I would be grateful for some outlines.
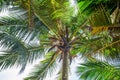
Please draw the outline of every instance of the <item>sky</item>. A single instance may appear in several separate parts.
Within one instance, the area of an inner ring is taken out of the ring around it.
[[[30,65],[26,67],[25,71],[21,74],[19,74],[19,72],[20,68],[13,68],[5,70],[0,72],[0,80],[23,80],[23,78],[25,78],[29,73],[32,69],[33,67],[33,65]],[[52,79],[47,78],[46,80],[55,80],[51,78]]]
[[[9,69],[7,69],[3,71],[0,72],[0,80],[23,80],[24,77],[27,76],[30,71],[33,67],[33,65],[30,66],[30,65],[26,67],[25,71],[21,74],[19,74],[19,72],[21,68],[17,68],[13,67]]]
[[[24,80],[22,79],[25,74],[19,75],[18,76],[19,69],[10,69],[0,72],[0,80]]]

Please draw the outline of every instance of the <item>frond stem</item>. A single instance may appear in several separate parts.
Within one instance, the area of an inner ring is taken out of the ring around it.
[[[101,48],[94,52],[95,53],[99,51],[101,51],[107,48],[108,47],[109,47],[120,42],[120,40],[118,40],[114,42],[109,44],[102,48]]]

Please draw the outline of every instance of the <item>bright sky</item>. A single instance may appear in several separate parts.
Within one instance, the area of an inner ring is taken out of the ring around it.
[[[0,72],[0,80],[24,80],[22,79],[25,74],[25,73],[21,75],[18,75],[19,69],[10,69]]]

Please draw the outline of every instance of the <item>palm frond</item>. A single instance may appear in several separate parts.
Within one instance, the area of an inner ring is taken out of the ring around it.
[[[111,15],[112,23],[115,24],[120,24],[120,13],[119,2],[116,4],[118,4],[116,9],[115,9]]]
[[[1,48],[0,52],[2,52],[4,56],[1,55],[1,60],[2,58],[2,57],[6,57],[7,59],[7,55],[10,55],[12,56],[13,53],[16,53],[14,54],[18,56],[15,57],[16,61],[14,59],[13,63],[11,60],[11,63],[8,63],[12,66],[15,66],[11,64],[17,63],[15,64],[22,66],[21,70],[23,71],[27,63],[31,63],[35,60],[41,57],[42,53],[41,53],[44,49],[44,47],[41,47],[40,43],[39,42],[38,35],[39,37],[39,31],[37,34],[36,31],[31,31],[23,29],[18,30],[16,29],[17,30],[13,32],[12,30],[12,32],[10,31],[6,32],[8,31],[5,32],[1,31],[0,34],[0,42]],[[7,64],[4,62],[7,62],[3,60],[1,63],[1,67],[3,65],[4,65],[4,68],[5,70],[5,66],[7,69],[9,66],[10,65],[5,65],[3,64]],[[11,58],[8,59],[8,60],[9,61]],[[6,55],[4,55],[5,53]]]
[[[119,17],[120,13],[120,9],[117,7],[114,12],[113,11],[111,15],[110,12],[111,11],[106,11],[105,7],[100,7],[90,18],[89,20],[90,24],[93,28],[92,34],[93,33],[94,34],[102,32],[106,30],[108,31],[109,29],[110,33],[110,34],[114,34],[119,28],[120,22],[119,23],[120,19]]]
[[[65,26],[63,24],[61,28],[61,25],[59,25],[59,23],[62,24],[67,22],[71,21],[73,13],[74,13],[72,8],[70,8],[67,2],[67,1],[52,0],[48,0],[42,1],[34,0],[33,3],[34,3],[33,6],[34,11],[36,16],[47,26],[49,30],[55,34],[55,35],[60,36],[59,29],[60,27],[61,31],[62,31]]]
[[[0,64],[1,68],[0,69],[2,70],[13,67],[14,66],[20,67],[18,66],[22,67],[20,72],[24,71],[25,68],[28,63],[30,64],[34,62],[35,60],[40,58],[42,55],[42,53],[41,53],[43,49],[39,46],[40,47],[36,47],[35,49],[35,46],[32,50],[32,48],[28,49],[29,53],[24,54],[26,53],[22,54],[18,51],[18,52],[13,51],[6,49],[8,50],[1,51],[0,60]]]
[[[30,77],[27,77],[23,80],[30,80],[28,79],[33,80],[44,80],[45,78],[48,74],[48,73],[52,73],[55,69],[56,65],[56,61],[55,63],[57,55],[52,53],[48,53],[50,54],[47,54],[45,59],[40,62],[40,64],[36,65],[33,71],[29,76]]]
[[[0,57],[0,64],[1,68],[0,66],[0,71],[5,69],[8,68],[12,67],[13,65],[18,66],[20,65],[16,64],[16,61],[18,61],[18,58],[16,58],[20,55],[13,52],[12,54],[1,54]]]
[[[80,1],[79,3],[80,11],[81,13],[85,12],[86,8],[87,8],[90,6],[93,1],[92,0],[90,1]],[[87,9],[87,10],[88,10],[89,9]]]
[[[59,75],[55,78],[58,80],[62,80],[62,70],[60,70],[57,75]]]
[[[63,3],[62,6],[58,7],[59,8],[55,10],[52,14],[53,19],[59,19],[63,22],[66,23],[70,23],[73,16],[74,10],[74,8],[72,7],[68,7],[71,5],[67,2],[65,3]]]
[[[3,5],[1,8],[0,15],[0,25],[1,25],[5,24],[3,25],[8,24],[11,22],[11,24],[15,24],[19,22],[20,23],[21,22],[22,24],[22,20],[23,21],[27,18],[26,13],[28,11],[22,10],[24,9],[19,9],[19,7],[15,7],[15,6],[10,7],[10,5],[4,4]]]
[[[100,6],[99,10],[94,13],[89,20],[90,24],[93,28],[92,34],[93,33],[94,34],[98,32],[100,32],[104,30],[108,30],[108,25],[112,25],[111,18],[110,19],[110,14],[106,11],[104,7],[103,8],[101,7]],[[102,27],[101,28],[101,26],[102,26]],[[95,28],[94,29],[94,27],[95,27]],[[97,28],[96,29],[96,27],[97,27]]]
[[[119,75],[120,77],[120,68],[114,66],[106,62],[97,61],[93,62],[89,62],[91,61],[87,62],[83,64],[81,64],[78,68],[78,72],[77,72],[80,78],[80,79],[85,80],[96,80],[94,79],[101,80],[115,80],[113,79],[117,80],[120,79]]]
[[[52,6],[51,0],[47,0],[43,1],[34,0],[33,3],[33,7],[35,14],[45,25],[46,27],[47,25],[48,29],[52,30],[54,26],[54,29],[56,25],[54,20],[52,18],[51,14],[52,14],[54,10]],[[43,13],[43,11],[44,11],[44,12]],[[54,32],[54,31],[53,30],[53,32]]]
[[[107,45],[103,47],[96,51],[101,51],[107,48],[108,47],[110,47],[115,44],[119,44],[120,42],[120,40],[118,40],[109,44],[105,44]]]

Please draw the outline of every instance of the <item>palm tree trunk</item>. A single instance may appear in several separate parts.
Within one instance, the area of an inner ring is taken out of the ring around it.
[[[34,14],[33,10],[31,6],[32,6],[32,0],[29,0],[29,8],[28,9],[29,13],[28,11],[29,19],[29,29],[32,30],[33,30],[34,26],[35,26],[34,21]]]
[[[62,80],[68,80],[68,51],[66,47],[64,50],[63,56],[62,69]]]

